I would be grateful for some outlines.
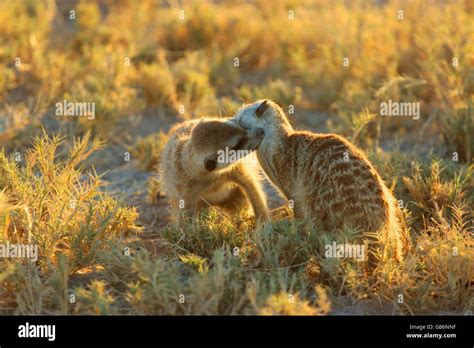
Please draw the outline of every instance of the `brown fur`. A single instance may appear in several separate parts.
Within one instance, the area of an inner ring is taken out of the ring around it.
[[[217,154],[219,150],[239,148],[239,149],[251,151],[256,149],[260,143],[263,136],[251,131],[247,132],[236,124],[225,119],[204,119],[184,122],[177,125],[170,130],[170,137],[161,157],[160,166],[161,181],[175,211],[179,225],[181,221],[182,214],[195,216],[199,210],[208,205],[218,206],[228,212],[234,213],[243,207],[251,205],[257,220],[263,222],[269,219],[265,200],[261,189],[258,184],[256,173],[250,169],[241,161],[230,163],[218,163]],[[180,209],[180,202],[184,204],[184,209]]]

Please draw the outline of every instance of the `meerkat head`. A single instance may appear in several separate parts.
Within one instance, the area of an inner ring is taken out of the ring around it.
[[[251,129],[257,127],[269,130],[283,128],[291,130],[291,126],[283,110],[274,102],[267,99],[263,99],[250,104],[245,105],[240,108],[232,119],[235,122],[245,129]]]
[[[258,148],[264,137],[264,130],[260,128],[256,127],[249,130],[244,129],[234,122],[230,120],[225,121],[219,120],[205,120],[196,125],[192,132],[191,139],[191,146],[193,150],[195,160],[198,161],[198,166],[209,172],[211,172],[228,167]]]

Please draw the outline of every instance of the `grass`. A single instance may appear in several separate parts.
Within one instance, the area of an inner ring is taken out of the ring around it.
[[[473,139],[474,51],[471,26],[474,10],[468,1],[390,1],[380,5],[372,2],[313,1],[235,2],[186,1],[179,5],[151,1],[98,3],[90,1],[66,2],[21,0],[0,3],[0,211],[0,243],[38,244],[38,262],[15,258],[0,258],[0,314],[173,314],[323,315],[351,310],[356,313],[419,314],[473,313],[473,270],[474,143]],[[296,128],[338,133],[347,137],[365,150],[387,184],[394,189],[410,232],[412,247],[402,263],[387,261],[370,270],[357,260],[324,257],[324,246],[331,242],[350,243],[357,239],[357,231],[346,230],[338,236],[323,234],[300,222],[277,216],[271,224],[258,228],[246,212],[226,218],[210,207],[197,220],[179,229],[169,223],[169,213],[154,172],[169,126],[184,119],[232,114],[242,103],[268,97],[282,105]],[[420,103],[420,120],[409,117],[380,118],[380,103],[388,100]],[[95,103],[96,118],[55,116],[55,104],[64,100]],[[128,188],[140,188],[132,196]],[[403,9],[403,20],[396,16]],[[123,160],[128,153],[133,161]]]

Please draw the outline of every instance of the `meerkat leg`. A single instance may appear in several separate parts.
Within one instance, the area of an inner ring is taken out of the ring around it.
[[[171,213],[174,218],[174,222],[176,227],[178,227],[181,225],[182,221],[181,216],[182,210],[179,205],[180,203],[178,199],[172,198],[174,199],[170,199],[170,203],[171,210],[170,208]]]
[[[234,181],[239,184],[250,202],[255,215],[256,219],[261,222],[266,222],[270,220],[266,203],[263,192],[255,183],[253,178],[249,175],[244,174],[234,178]]]

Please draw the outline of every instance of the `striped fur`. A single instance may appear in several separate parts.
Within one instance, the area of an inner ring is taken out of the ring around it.
[[[311,222],[321,231],[335,231],[347,227],[367,232],[377,233],[384,244],[384,255],[394,255],[398,260],[402,258],[404,245],[408,242],[401,227],[400,213],[393,195],[362,151],[341,136],[334,134],[316,134],[305,131],[294,131],[281,108],[276,104],[267,100],[243,106],[232,119],[246,129],[260,127],[265,130],[265,136],[257,152],[258,159],[267,176],[273,183],[289,200],[293,200],[295,218],[305,219]]]

